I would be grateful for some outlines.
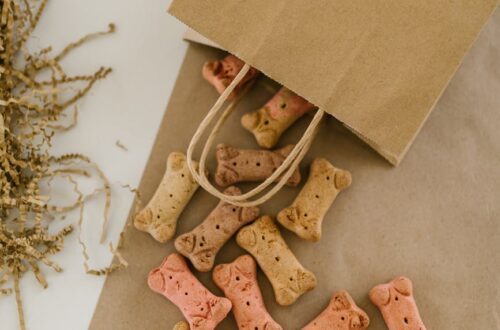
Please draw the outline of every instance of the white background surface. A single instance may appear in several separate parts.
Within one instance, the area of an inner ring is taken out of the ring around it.
[[[127,216],[133,197],[127,190],[121,188],[121,184],[138,185],[143,170],[187,47],[182,38],[185,27],[165,12],[171,0],[50,0],[31,45],[34,50],[51,44],[56,52],[70,42],[89,32],[106,30],[109,22],[115,22],[118,29],[116,33],[91,42],[75,51],[62,62],[69,75],[89,74],[103,65],[112,67],[114,71],[108,78],[96,84],[89,95],[79,103],[79,121],[77,127],[69,132],[60,134],[55,140],[54,153],[77,152],[88,155],[99,164],[112,183],[113,195],[110,220],[110,237],[115,243]],[[86,275],[83,269],[81,251],[77,241],[77,235],[74,231],[65,242],[65,250],[51,258],[64,268],[64,273],[57,273],[43,266],[42,270],[48,280],[49,288],[44,290],[29,272],[22,280],[21,285],[27,329],[87,329],[105,278]],[[85,238],[89,243],[92,266],[99,267],[108,265],[111,259],[107,244],[100,247],[97,243],[102,219],[102,200],[96,199],[85,208]],[[18,329],[18,319],[14,295],[0,298],[0,329]],[[77,222],[74,213],[63,222],[59,220],[54,224],[57,229],[65,224]],[[114,144],[119,139],[129,150],[121,150]]]

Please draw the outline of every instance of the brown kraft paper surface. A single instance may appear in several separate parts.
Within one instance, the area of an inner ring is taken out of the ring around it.
[[[399,164],[471,45],[497,4],[499,0],[369,0],[310,0],[252,0],[174,0],[168,11],[198,32],[323,109],[349,127],[393,164]]]
[[[368,300],[368,291],[377,284],[386,282],[399,275],[405,275],[413,280],[417,304],[428,329],[445,330],[498,329],[500,325],[500,257],[500,111],[500,11],[497,11],[450,84],[404,162],[397,169],[391,166],[331,116],[324,121],[317,137],[300,170],[306,178],[311,160],[315,157],[325,157],[338,167],[351,170],[354,184],[339,195],[323,222],[323,237],[318,243],[305,242],[281,227],[284,238],[303,265],[315,273],[319,285],[288,308],[276,305],[270,284],[259,269],[258,279],[269,313],[286,329],[300,329],[325,308],[334,291],[347,289],[360,307],[367,312],[371,320],[370,330],[386,329],[380,313]],[[147,288],[146,278],[149,271],[160,264],[165,255],[174,252],[173,241],[160,245],[148,235],[131,228],[127,232],[123,254],[130,264],[128,269],[108,275],[90,329],[171,329],[183,316],[171,302]],[[213,88],[202,79],[200,71],[205,60],[222,57],[222,52],[200,45],[190,45],[140,185],[145,203],[152,196],[163,174],[167,155],[172,151],[185,151],[195,129],[218,96]],[[256,148],[254,138],[240,126],[239,119],[244,112],[253,110],[266,102],[273,92],[269,86],[276,86],[268,80],[261,79],[229,119],[218,140],[238,147]],[[179,220],[177,235],[189,231],[202,221],[219,201],[199,188]],[[293,201],[300,188],[286,188],[262,207],[262,214],[275,214]],[[244,251],[235,244],[234,237],[217,255],[216,264],[231,262]],[[310,116],[305,116],[282,137],[279,147],[297,141],[307,125]],[[211,280],[211,273],[194,273],[214,294],[223,295]],[[235,329],[236,325],[231,314],[218,329]],[[214,159],[212,154],[210,165],[213,173]]]

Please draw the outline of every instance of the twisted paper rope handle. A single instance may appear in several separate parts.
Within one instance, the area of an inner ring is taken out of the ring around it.
[[[208,126],[219,112],[228,97],[250,69],[249,65],[245,64],[238,74],[221,95],[200,124],[193,136],[187,150],[187,165],[193,177],[201,187],[214,196],[228,203],[242,207],[248,207],[261,205],[272,197],[284,186],[306,154],[316,134],[320,122],[324,114],[324,110],[318,109],[309,126],[299,141],[285,160],[273,173],[273,174],[258,186],[247,193],[237,196],[231,196],[221,192],[208,181],[205,169],[206,159],[211,146],[221,127],[232,112],[244,93],[240,93],[227,107],[214,126],[205,144],[200,158],[198,171],[195,169],[192,157],[194,150],[203,134]],[[269,190],[266,194],[252,201],[249,200],[269,187],[282,173],[283,175],[273,188]]]

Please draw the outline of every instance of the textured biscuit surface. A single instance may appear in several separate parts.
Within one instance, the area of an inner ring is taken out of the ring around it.
[[[241,182],[259,182],[263,181],[271,175],[283,162],[293,149],[294,145],[289,145],[283,148],[274,151],[246,149],[239,149],[223,144],[219,144],[216,149],[216,157],[218,165],[216,169],[215,178],[216,183],[220,186],[226,186]],[[299,184],[301,177],[298,167],[286,183],[290,186],[295,186]]]
[[[326,213],[336,198],[339,192],[350,186],[351,182],[351,174],[347,171],[336,168],[325,159],[321,158],[317,158],[311,163],[309,178],[300,192],[292,204],[288,207],[279,212],[277,218],[278,222],[288,229],[292,231],[302,238],[309,241],[318,241],[321,236],[321,229],[323,220]]]
[[[253,134],[260,147],[267,148],[273,148],[277,143],[282,134],[301,117],[306,113],[314,109],[315,106],[283,86],[263,107],[257,110],[244,114],[241,119],[242,126]]]
[[[186,321],[179,321],[179,322],[175,324],[173,330],[190,330],[189,325]]]
[[[173,237],[175,233],[178,218],[198,187],[197,183],[192,176],[187,166],[186,156],[182,153],[178,152],[172,152],[168,157],[165,173],[154,195],[145,208],[138,213],[134,219],[134,224],[137,229],[151,234],[153,238],[162,243],[167,241]]]
[[[257,270],[256,263],[250,255],[244,255],[239,257],[231,263],[217,265],[213,273],[213,279],[217,286],[223,290],[226,297],[230,299],[233,305],[233,312],[237,322],[239,329],[251,329],[282,330],[281,326],[275,322],[266,309],[258,284],[256,276]]]
[[[212,269],[216,255],[223,246],[239,228],[257,218],[259,214],[259,208],[255,207],[238,207],[222,201],[220,201],[216,208],[206,217],[204,221],[191,231],[181,235],[175,240],[175,246],[178,251],[189,259],[195,268],[200,271],[206,272]],[[233,186],[226,189],[224,192],[229,195],[242,195],[239,188]]]
[[[211,61],[205,63],[202,69],[202,75],[209,83],[213,85],[220,95],[225,90],[244,66],[244,62],[235,56],[231,54],[220,60]],[[259,73],[257,69],[251,68],[245,76],[235,88],[228,98],[230,100],[234,98],[236,94],[240,91],[243,85],[257,77]]]
[[[367,328],[369,324],[369,317],[363,310],[358,307],[347,291],[340,291],[335,293],[331,299],[329,304],[326,309],[322,312],[313,320],[301,330],[362,330]]]
[[[239,245],[253,255],[272,285],[277,303],[284,306],[293,304],[301,295],[313,289],[316,285],[316,279],[313,273],[303,267],[289,248],[280,233],[278,228],[270,216],[263,216],[250,225],[244,227],[238,232],[236,240]]]
[[[227,298],[215,296],[202,285],[190,271],[186,262],[182,256],[174,253],[167,256],[159,267],[154,269],[149,273],[148,280],[149,287],[154,291],[161,294],[171,301],[181,310],[189,325],[191,330],[213,330],[224,319],[231,309],[231,302]]]
[[[411,280],[405,277],[398,277],[388,283],[379,285],[370,290],[369,295],[371,301],[378,307],[381,312],[389,330],[427,330],[420,316],[413,294],[413,286]]]

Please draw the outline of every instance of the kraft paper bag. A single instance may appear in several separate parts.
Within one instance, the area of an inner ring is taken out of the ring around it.
[[[444,94],[406,159],[399,167],[393,168],[331,116],[324,121],[308,155],[302,163],[301,172],[306,178],[311,160],[315,157],[325,157],[337,166],[352,171],[353,185],[340,194],[325,218],[322,238],[317,244],[303,241],[281,227],[284,238],[303,265],[315,273],[319,285],[291,306],[283,307],[276,305],[270,283],[259,269],[258,279],[269,313],[287,330],[298,330],[323,310],[334,292],[341,289],[348,290],[360,307],[367,312],[371,320],[370,330],[386,330],[381,314],[366,296],[372,287],[402,274],[412,279],[417,303],[426,326],[431,330],[499,330],[500,300],[500,67],[500,9],[483,32]],[[129,262],[128,268],[108,276],[90,326],[92,330],[172,329],[173,325],[182,318],[181,312],[168,300],[148,288],[146,280],[149,271],[160,264],[163,258],[174,251],[173,241],[160,245],[148,235],[130,227],[126,233],[123,255]],[[163,175],[167,155],[173,151],[185,151],[194,131],[209,107],[219,95],[200,75],[203,62],[223,57],[224,53],[209,47],[193,44],[189,48],[139,187],[145,203],[151,198]],[[241,147],[257,148],[253,136],[241,127],[239,121],[242,114],[259,107],[271,97],[277,86],[269,79],[261,78],[231,116],[218,141]],[[201,222],[218,201],[200,188],[179,219],[177,235],[187,232]],[[293,200],[300,188],[287,187],[261,208],[261,213],[274,215]],[[237,246],[233,238],[217,255],[216,264],[232,261],[244,251]],[[280,146],[296,141],[310,121],[304,117],[281,138]],[[211,273],[193,272],[214,294],[223,295],[211,280]],[[234,318],[231,314],[217,329],[236,330]],[[212,152],[209,167],[214,169]]]
[[[401,161],[473,42],[497,5],[499,0],[322,0],[173,0],[169,12],[196,31],[321,108],[342,122],[394,165]]]

